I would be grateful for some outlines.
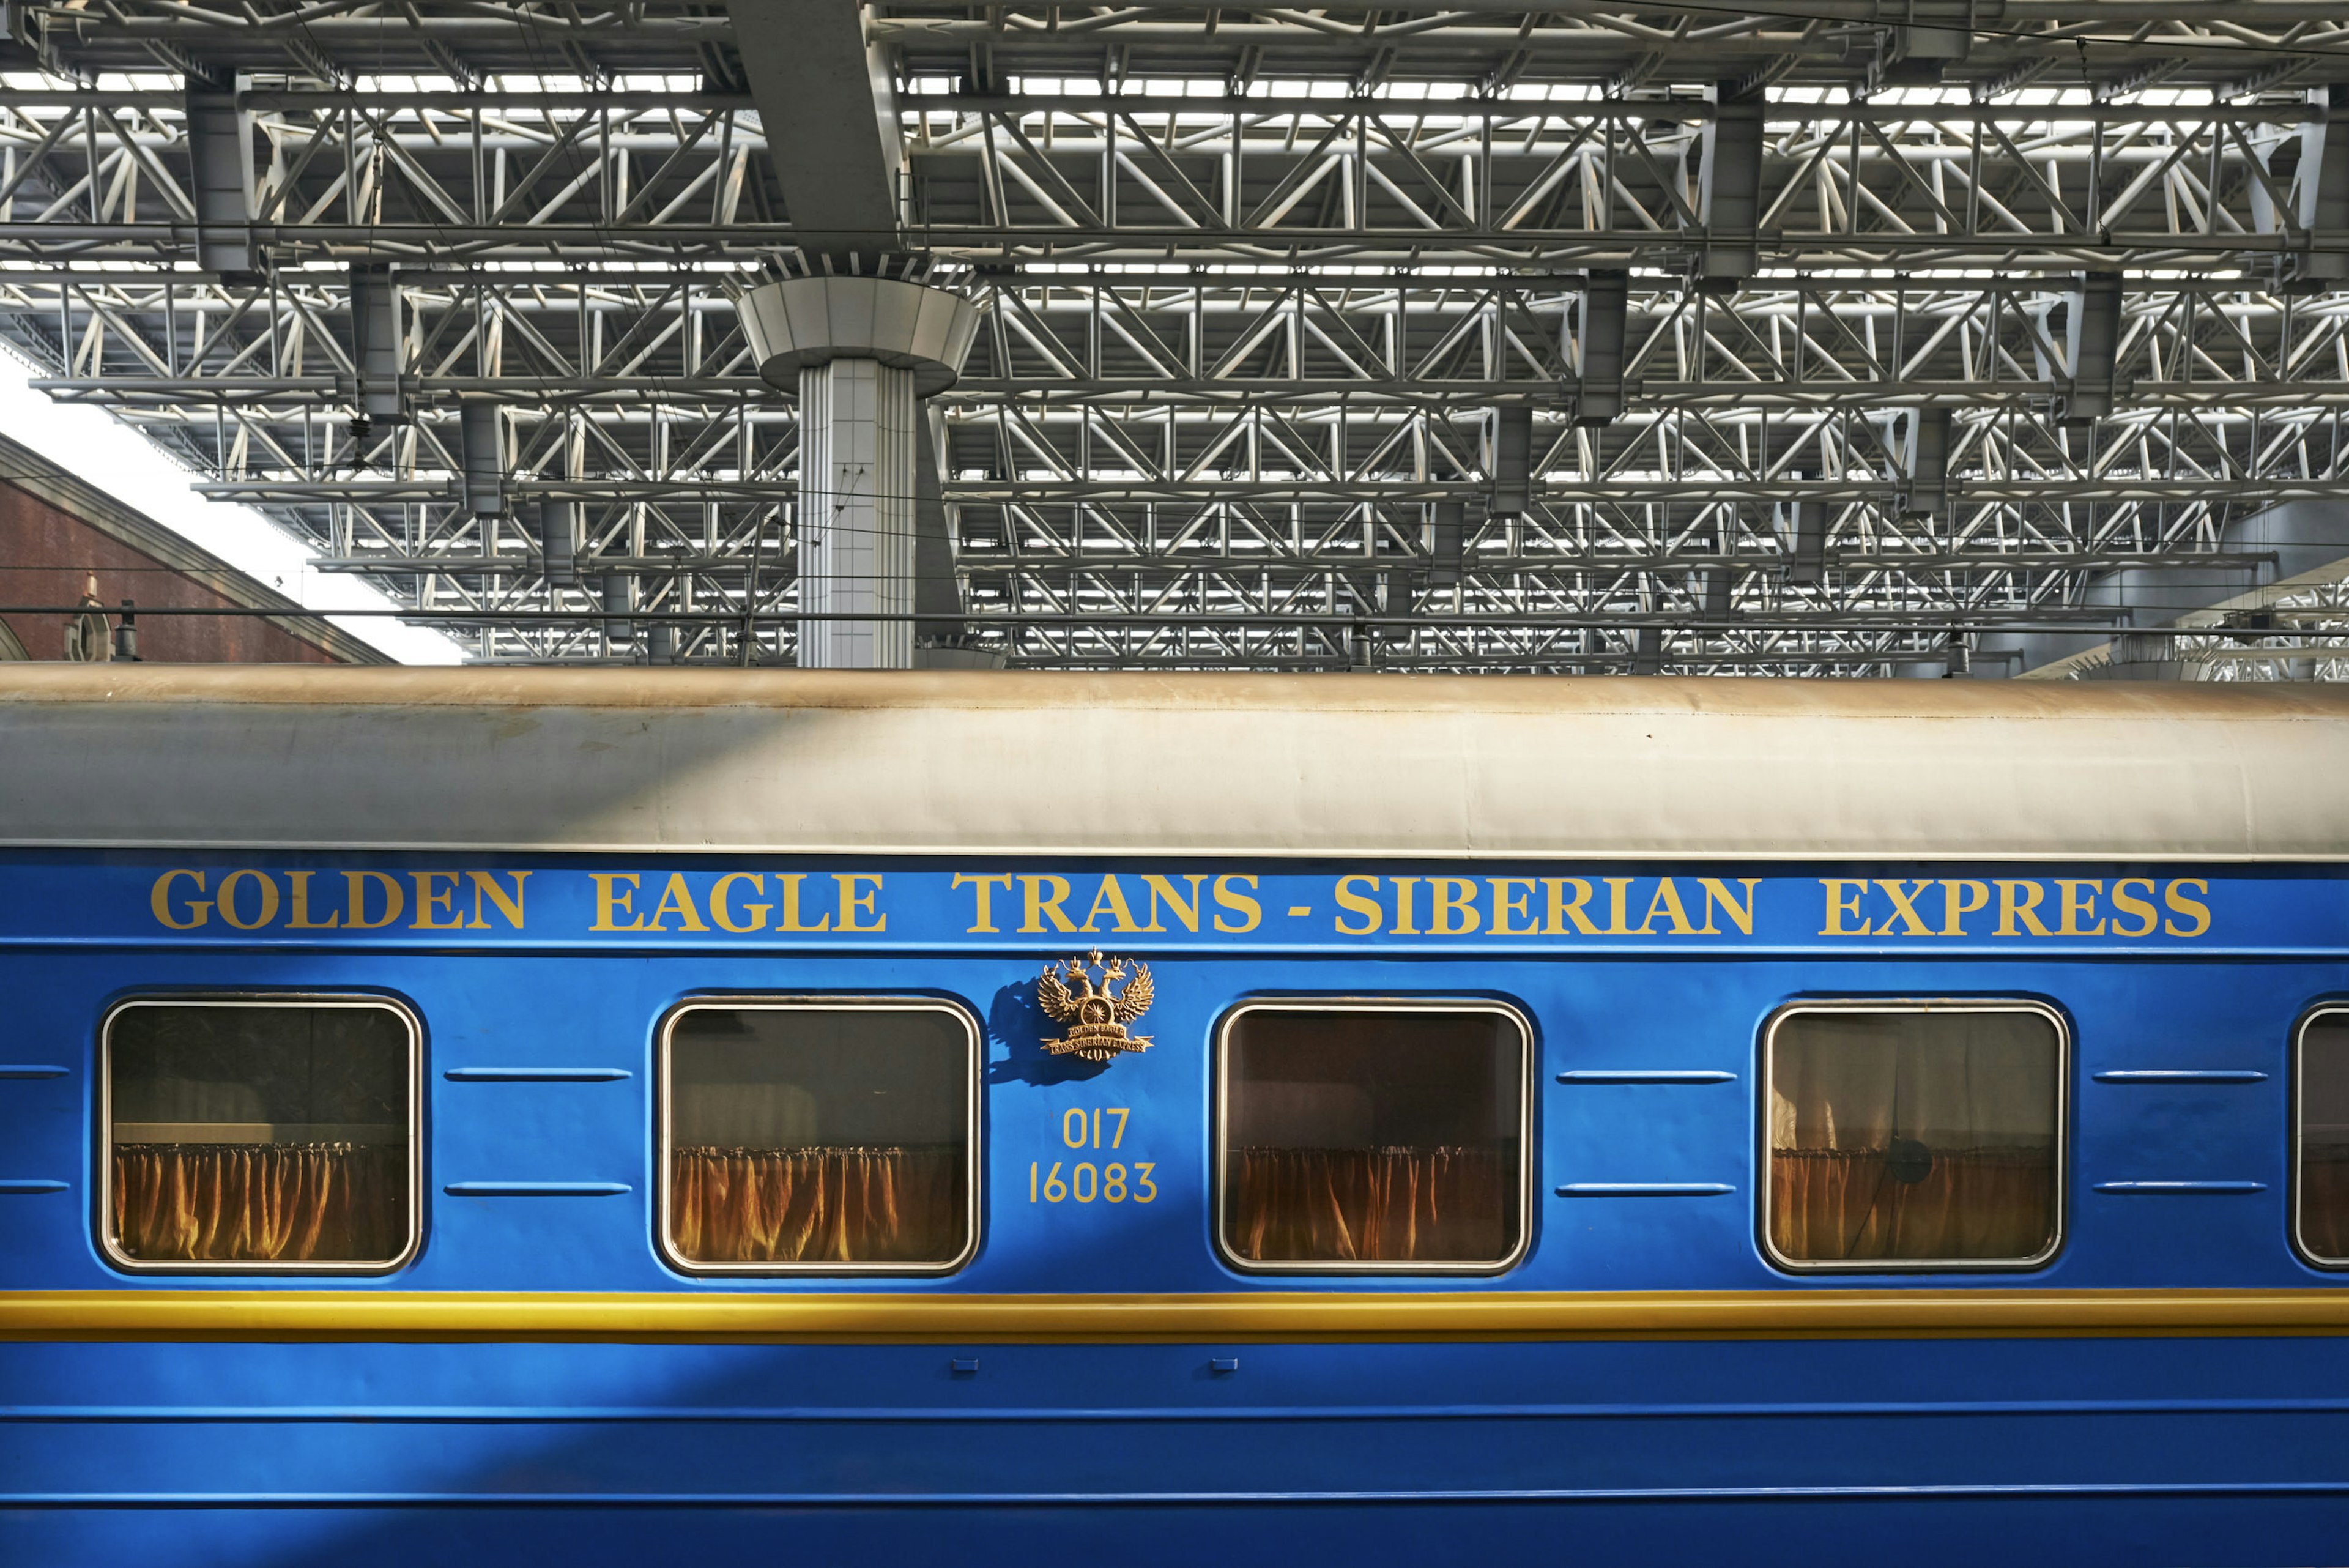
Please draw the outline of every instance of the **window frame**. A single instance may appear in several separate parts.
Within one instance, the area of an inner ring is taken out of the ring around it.
[[[2293,1024],[2291,1039],[2289,1106],[2289,1210],[2288,1241],[2298,1260],[2310,1268],[2333,1272],[2349,1271],[2349,1257],[2329,1257],[2306,1245],[2302,1238],[2304,1104],[2303,1082],[2306,1036],[2311,1026],[2330,1017],[2349,1020],[2349,1001],[2333,1001],[2310,1006]]]
[[[2052,1003],[2027,997],[1951,998],[1807,998],[1782,1004],[1766,1019],[1761,1034],[1760,1092],[1757,1104],[1756,1239],[1765,1259],[1775,1268],[1789,1273],[2020,1272],[2044,1269],[2059,1255],[2067,1241],[2073,1144],[2071,1122],[2074,1035],[2068,1018]],[[1770,1142],[1777,1034],[1787,1020],[1806,1013],[1963,1013],[1968,1012],[2025,1012],[2045,1019],[2055,1031],[2056,1045],[2053,1207],[2055,1220],[2049,1242],[2041,1251],[2023,1259],[1881,1259],[1849,1261],[1789,1259],[1776,1249],[1770,1229],[1774,1162]]]
[[[661,1016],[657,1032],[653,1116],[656,1201],[652,1209],[656,1253],[668,1268],[687,1276],[733,1277],[882,1276],[936,1278],[955,1273],[970,1264],[980,1246],[985,1154],[982,1137],[984,1073],[983,1033],[974,1011],[958,999],[921,995],[847,995],[754,993],[742,995],[696,995],[675,1003]],[[727,1263],[689,1260],[678,1253],[671,1245],[672,1166],[672,1047],[678,1021],[696,1011],[947,1012],[962,1026],[967,1043],[965,1083],[966,1244],[953,1259],[938,1263]]]
[[[125,1272],[229,1275],[262,1273],[320,1276],[382,1276],[405,1269],[421,1253],[427,1220],[423,1178],[424,1141],[424,1032],[420,1015],[405,999],[386,994],[353,992],[212,992],[197,993],[161,992],[127,996],[112,1003],[101,1017],[98,1032],[97,1174],[93,1231],[109,1265]],[[140,1260],[124,1253],[112,1229],[114,1134],[112,1046],[116,1021],[133,1009],[158,1007],[318,1009],[370,1009],[389,1012],[400,1021],[407,1033],[407,1182],[409,1222],[406,1243],[392,1259],[380,1262],[333,1260]]]
[[[1490,998],[1314,996],[1245,999],[1225,1011],[1215,1030],[1209,1153],[1211,1165],[1209,1228],[1217,1261],[1243,1274],[1319,1275],[1398,1275],[1495,1277],[1518,1268],[1532,1253],[1537,1218],[1537,1180],[1540,1159],[1534,1127],[1542,1045],[1528,1012],[1514,1004]],[[1226,1237],[1230,1063],[1233,1029],[1245,1015],[1257,1012],[1392,1013],[1397,1012],[1482,1012],[1507,1019],[1519,1033],[1520,1103],[1517,1123],[1519,1219],[1515,1244],[1502,1259],[1489,1262],[1344,1262],[1318,1260],[1268,1262],[1242,1258]]]

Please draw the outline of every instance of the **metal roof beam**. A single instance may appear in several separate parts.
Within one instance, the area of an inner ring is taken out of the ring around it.
[[[2327,111],[2327,119],[2302,126],[2301,156],[2294,183],[2299,237],[2304,247],[2280,258],[2280,281],[2297,291],[2316,292],[2349,284],[2349,85],[2337,85],[2310,93],[2311,107]]]
[[[400,292],[388,265],[360,265],[350,267],[348,277],[355,360],[358,369],[360,407],[367,420],[389,424],[405,422],[409,409],[400,383],[403,354]]]
[[[1715,110],[1701,130],[1700,197],[1697,214],[1705,233],[1696,271],[1699,286],[1712,291],[1731,291],[1753,275],[1759,266],[1758,228],[1762,213],[1762,174],[1765,96],[1762,91],[1744,88],[1735,83],[1720,83],[1708,94]]]
[[[898,189],[904,152],[889,61],[885,52],[865,43],[859,0],[730,0],[733,38],[759,111],[797,244],[812,257],[893,252],[898,248]]]
[[[2064,299],[2067,389],[2056,406],[2056,417],[2067,423],[2085,423],[2110,416],[2115,410],[2116,359],[2121,339],[2124,284],[2119,273],[2099,272],[2084,275]]]
[[[232,278],[250,277],[260,265],[251,229],[254,214],[254,164],[253,151],[253,115],[238,103],[233,94],[221,92],[191,79],[183,106],[193,178],[191,184],[198,223],[194,258],[199,267]]]
[[[1578,306],[1573,357],[1580,378],[1575,399],[1576,422],[1594,426],[1609,423],[1624,412],[1624,369],[1628,313],[1629,275],[1625,271],[1599,269],[1586,273]]]

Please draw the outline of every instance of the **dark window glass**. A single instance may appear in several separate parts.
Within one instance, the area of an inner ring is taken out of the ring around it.
[[[110,1241],[122,1259],[140,1263],[384,1264],[407,1253],[416,1228],[411,1166],[412,1040],[408,1020],[393,1008],[375,1004],[136,1003],[117,1011],[108,1024]]]
[[[957,1262],[971,1247],[971,1112],[975,1053],[970,1027],[959,1012],[938,1007],[695,1006],[677,1015],[667,1045],[668,1180],[665,1221],[670,1251],[688,1264],[738,1268],[938,1268]]]
[[[1474,1268],[1501,1265],[1518,1252],[1524,1233],[1526,1035],[1513,1016],[1491,1011],[1249,1008],[1232,1019],[1223,1043],[1222,1234],[1229,1253],[1246,1264]]]
[[[2040,1259],[2054,1251],[2058,1228],[2062,1038],[2052,1018],[2030,1010],[1838,1010],[1796,1012],[1782,1019],[1771,1034],[1768,1231],[1773,1249],[1785,1262],[1840,1263],[1879,1261],[2020,1262]]]
[[[2302,1033],[2298,1074],[2299,1156],[2297,1220],[2300,1245],[2310,1256],[2328,1262],[2349,1262],[2349,1013],[2326,1013],[2311,1020]]]

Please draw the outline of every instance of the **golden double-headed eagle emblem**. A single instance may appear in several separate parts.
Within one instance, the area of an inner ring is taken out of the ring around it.
[[[1065,1038],[1043,1040],[1042,1047],[1047,1053],[1075,1055],[1092,1062],[1105,1062],[1120,1053],[1143,1051],[1153,1043],[1150,1037],[1130,1035],[1125,1025],[1141,1018],[1153,1001],[1153,981],[1147,966],[1134,961],[1129,979],[1126,960],[1105,960],[1098,949],[1089,954],[1046,965],[1038,983],[1038,1002],[1044,1013],[1069,1026]]]

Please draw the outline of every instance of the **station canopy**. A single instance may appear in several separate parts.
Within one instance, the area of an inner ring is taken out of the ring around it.
[[[919,402],[913,595],[924,659],[1019,667],[2300,679],[2348,670],[2349,19],[2333,0],[1776,0],[1775,5],[1402,0],[1377,5],[613,0],[26,0],[0,11],[0,333],[53,397],[107,407],[189,465],[204,494],[253,505],[484,661],[792,663],[802,630],[798,393],[762,377],[737,301],[779,277],[885,275],[956,292],[981,311],[958,380]]]

